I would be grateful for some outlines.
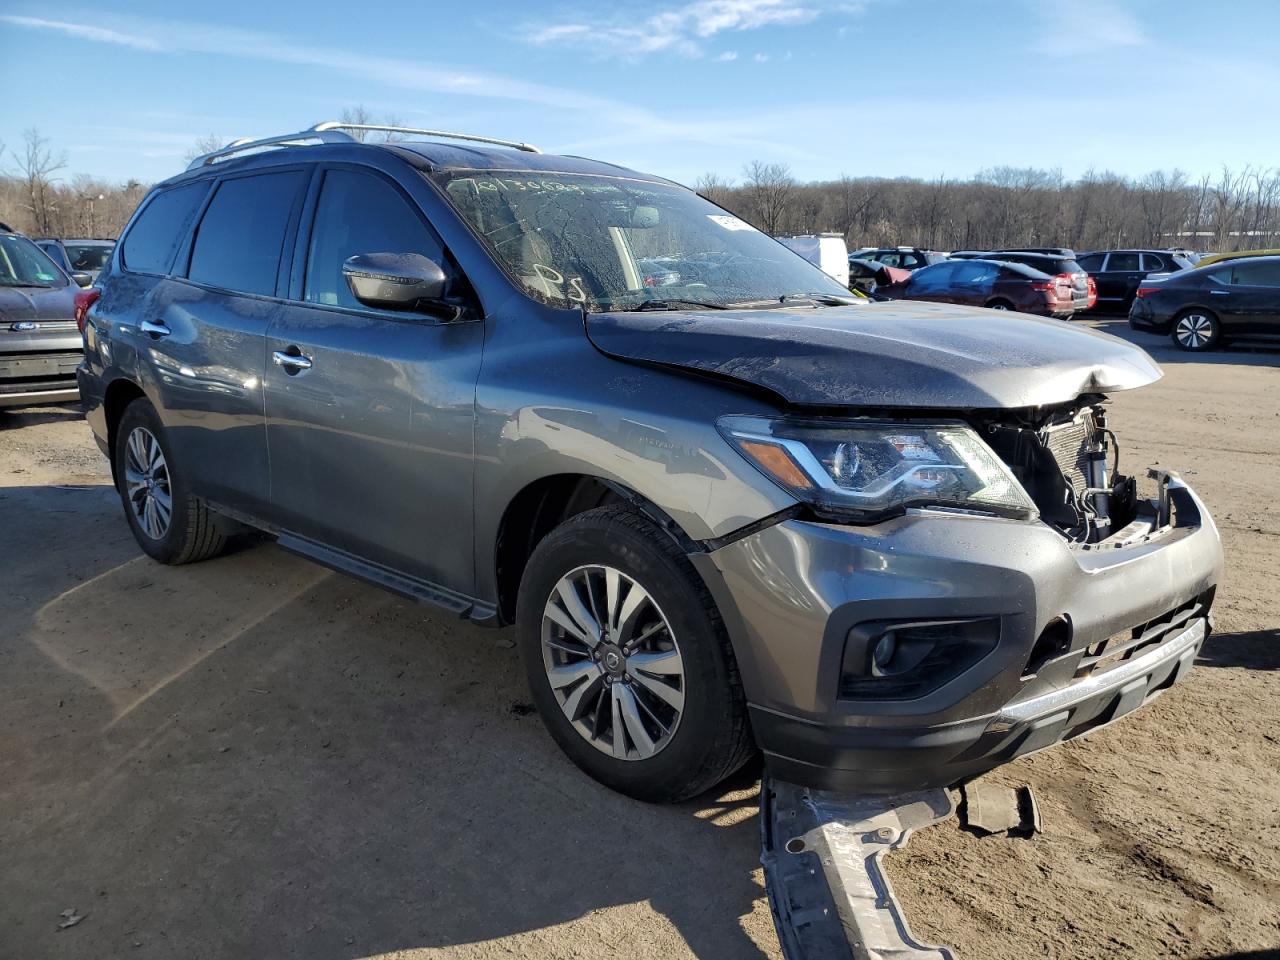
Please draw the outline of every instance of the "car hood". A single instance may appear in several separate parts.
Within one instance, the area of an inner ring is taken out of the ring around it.
[[[1068,402],[1085,393],[1105,393],[1137,387],[1157,380],[1164,374],[1146,352],[1118,338],[1054,320],[956,305],[898,301],[812,309],[656,311],[590,314],[586,333],[598,349],[615,358],[664,365],[732,379],[767,389],[793,405],[975,409],[1034,407]]]
[[[61,288],[47,289],[36,287],[0,287],[0,330],[12,323],[24,321],[57,320],[63,321],[72,320],[74,316],[74,287],[69,285]]]

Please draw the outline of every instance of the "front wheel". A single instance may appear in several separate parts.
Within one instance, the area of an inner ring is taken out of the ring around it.
[[[689,561],[665,533],[627,507],[609,506],[585,512],[555,529],[535,549],[521,583],[517,613],[520,647],[531,692],[548,731],[568,756],[594,779],[627,795],[650,802],[677,802],[709,789],[740,767],[754,751],[736,663],[721,619],[707,589]]]
[[[1190,310],[1178,316],[1174,321],[1171,335],[1176,346],[1185,351],[1194,352],[1208,351],[1218,344],[1220,336],[1220,324],[1216,317],[1206,311]]]
[[[990,302],[985,306],[989,309],[1004,311],[1011,311],[1014,309],[1012,304],[1008,301],[999,299]]]
[[[177,565],[207,559],[221,553],[227,539],[204,501],[192,495],[173,457],[166,433],[155,409],[147,399],[137,398],[125,410],[116,429],[114,457],[117,486],[129,525],[139,546],[152,558],[162,563]]]

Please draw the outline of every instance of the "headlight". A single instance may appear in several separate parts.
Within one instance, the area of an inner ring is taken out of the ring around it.
[[[876,522],[915,506],[938,506],[1010,516],[1034,517],[1035,505],[1006,467],[966,424],[934,423],[806,420],[727,415],[718,421],[719,430],[749,461],[799,500],[813,505],[818,511],[861,522]]]

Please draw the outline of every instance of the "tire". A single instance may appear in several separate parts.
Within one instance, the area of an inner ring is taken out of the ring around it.
[[[177,565],[209,559],[222,551],[227,539],[218,524],[216,517],[203,500],[189,493],[180,465],[174,462],[165,430],[155,409],[147,399],[139,398],[128,404],[117,426],[114,455],[116,482],[127,521],[141,549],[153,559],[164,564]],[[150,470],[139,470],[146,462],[150,462]],[[149,508],[145,504],[149,498],[152,502]],[[153,454],[158,449],[159,459]]]
[[[688,559],[664,532],[623,504],[588,510],[557,527],[537,545],[525,570],[519,592],[516,618],[521,652],[532,697],[551,736],[576,765],[600,783],[636,799],[651,802],[678,802],[705,792],[741,767],[755,752],[737,666],[726,631],[708,590]],[[576,612],[594,624],[617,623],[597,645],[582,642],[581,620],[568,615],[570,603],[561,589],[566,586],[584,604]],[[600,614],[601,609],[626,612],[640,595],[626,618]],[[560,625],[567,617],[578,637]],[[614,576],[611,608],[608,577]],[[552,670],[561,682],[553,687]],[[548,619],[553,606],[557,620]]]
[[[1178,314],[1171,323],[1170,335],[1173,342],[1180,349],[1190,352],[1202,352],[1212,350],[1217,346],[1221,336],[1221,325],[1217,317],[1209,311],[1200,309],[1189,309]]]
[[[1014,309],[1013,305],[1009,301],[1002,299],[995,299],[984,305],[989,309],[1004,311],[1013,311]]]

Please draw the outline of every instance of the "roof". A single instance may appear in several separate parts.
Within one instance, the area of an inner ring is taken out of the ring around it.
[[[388,126],[346,124],[330,121],[315,125],[307,130],[254,140],[243,138],[193,160],[185,172],[192,175],[230,162],[239,168],[256,166],[255,158],[278,157],[281,152],[305,149],[307,156],[319,160],[335,154],[349,159],[352,151],[379,150],[396,154],[422,170],[473,170],[591,174],[666,183],[670,181],[613,164],[574,156],[544,154],[529,144],[474,135]],[[379,131],[402,137],[417,136],[431,139],[362,142],[346,131]],[[181,174],[169,180],[182,179]]]

